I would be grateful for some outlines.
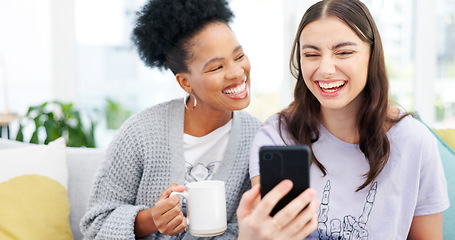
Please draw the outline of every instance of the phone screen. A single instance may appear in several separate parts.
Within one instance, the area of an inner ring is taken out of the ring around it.
[[[259,152],[260,166],[261,197],[263,197],[279,183],[286,178],[293,182],[293,187],[291,191],[279,201],[270,214],[272,216],[273,216],[291,201],[310,186],[309,173],[310,162],[311,156],[309,147],[305,145],[296,145],[292,146],[265,146],[261,147]]]

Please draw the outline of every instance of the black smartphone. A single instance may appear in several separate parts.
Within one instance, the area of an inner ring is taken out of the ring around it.
[[[261,197],[263,197],[279,183],[286,178],[293,182],[293,189],[278,202],[270,214],[270,216],[273,216],[291,201],[310,186],[310,179],[309,172],[311,160],[311,151],[309,147],[305,145],[294,145],[292,146],[265,146],[261,147],[259,152],[260,168]]]

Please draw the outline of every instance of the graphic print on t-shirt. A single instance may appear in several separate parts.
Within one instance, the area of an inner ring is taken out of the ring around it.
[[[330,190],[331,186],[330,184],[330,180],[328,180],[324,188],[323,195],[319,209],[318,222],[318,226],[317,230],[319,235],[319,240],[332,240],[336,239],[351,240],[368,240],[368,232],[366,229],[366,225],[368,221],[369,215],[372,209],[375,198],[377,191],[377,182],[374,182],[368,193],[364,206],[362,213],[358,219],[357,219],[351,215],[346,215],[343,220],[343,222],[339,219],[333,219],[329,221],[329,202]],[[330,224],[330,229],[328,229],[328,224]]]
[[[204,180],[211,180],[214,173],[215,167],[221,163],[217,160],[216,162],[212,162],[205,165],[202,163],[198,163],[193,166],[193,165],[187,162],[185,162],[186,167],[185,180],[189,182],[192,182]]]

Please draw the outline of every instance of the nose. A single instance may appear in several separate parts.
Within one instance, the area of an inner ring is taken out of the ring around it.
[[[328,57],[323,57],[321,60],[319,68],[319,72],[324,78],[328,78],[336,72],[336,67],[334,62],[332,58],[327,56]]]
[[[238,79],[242,77],[243,77],[244,71],[245,71],[241,65],[239,64],[232,64],[229,68],[227,72],[225,77],[228,79]]]

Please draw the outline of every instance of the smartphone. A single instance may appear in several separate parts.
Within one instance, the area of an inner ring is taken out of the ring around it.
[[[293,189],[278,202],[270,214],[270,216],[273,216],[291,201],[310,186],[310,179],[309,172],[311,160],[311,149],[306,145],[295,145],[291,146],[265,146],[261,147],[259,152],[260,168],[261,197],[263,197],[279,183],[286,178],[293,182]]]

